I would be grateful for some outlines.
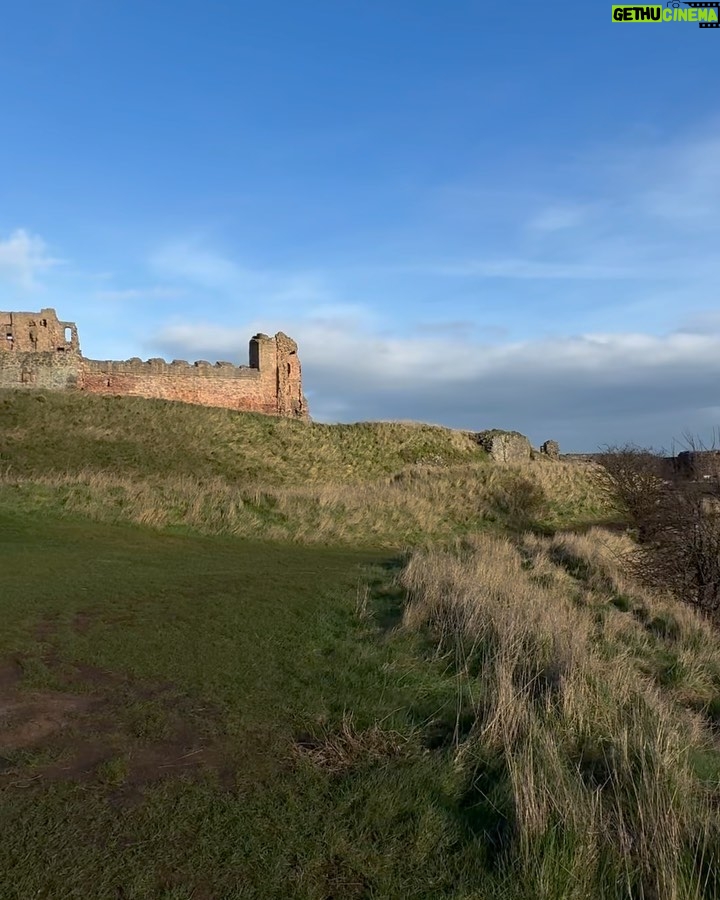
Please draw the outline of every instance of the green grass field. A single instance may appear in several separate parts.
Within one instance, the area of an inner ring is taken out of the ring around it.
[[[408,649],[386,643],[358,612],[358,583],[379,582],[394,561],[385,554],[165,535],[145,530],[3,516],[0,558],[3,573],[2,702],[8,714],[2,756],[0,896],[4,898],[53,897],[211,897],[363,896],[370,886],[387,896],[406,889],[428,897],[448,889],[454,879],[442,834],[453,816],[442,808],[442,761],[425,756],[415,736],[418,721],[442,701],[442,679],[419,706],[417,676],[395,677]],[[347,760],[315,762],[329,735],[348,736]],[[389,620],[396,614],[396,597],[379,598]],[[44,729],[38,744],[27,719]],[[384,723],[379,742],[369,728]]]
[[[587,526],[613,518],[586,468],[540,461],[521,467],[496,467],[461,433],[410,425],[312,426],[166,403],[7,392],[0,398],[0,794],[0,899],[229,900],[236,898],[452,898],[489,900],[710,900],[720,896],[720,640],[693,611],[645,592],[622,572],[630,538]]]

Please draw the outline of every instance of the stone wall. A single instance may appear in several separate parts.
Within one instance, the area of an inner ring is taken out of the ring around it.
[[[95,394],[139,396],[272,414],[279,414],[278,401],[274,384],[258,370],[247,367],[236,367],[231,364],[211,364],[203,361],[192,364],[177,360],[169,364],[162,360],[151,360],[144,363],[138,359],[124,362],[84,360],[78,386],[82,390]]]
[[[308,418],[307,404],[302,392],[301,372],[296,343],[282,332],[272,337],[260,333],[250,340],[250,366],[238,366],[225,362],[212,363],[201,361],[191,364],[181,359],[168,363],[159,358],[144,362],[137,358],[125,361],[102,361],[86,359],[80,353],[77,331],[73,323],[60,322],[52,308],[36,313],[0,313],[0,336],[5,342],[0,353],[0,387],[61,390],[76,389],[95,394],[139,396],[299,418]],[[35,346],[46,348],[41,351],[28,349]]]
[[[80,349],[76,324],[71,322],[60,322],[53,308],[46,308],[37,313],[11,312],[0,312],[0,352],[74,352],[79,353]]]
[[[82,357],[77,353],[60,352],[0,352],[0,386],[18,389],[35,389],[66,390],[77,388],[81,375]]]
[[[531,459],[533,451],[530,442],[527,437],[517,432],[506,431],[495,429],[476,433],[474,436],[479,445],[497,462],[519,462]]]
[[[548,458],[558,460],[560,457],[560,447],[558,442],[552,439],[544,442],[540,447],[540,453]]]

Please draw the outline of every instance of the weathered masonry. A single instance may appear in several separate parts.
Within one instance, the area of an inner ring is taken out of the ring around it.
[[[307,404],[302,392],[301,369],[295,341],[281,332],[272,337],[260,333],[250,340],[249,366],[236,366],[232,363],[199,361],[192,364],[180,359],[167,364],[163,359],[115,361],[98,361],[82,357],[76,324],[59,320],[54,309],[47,308],[38,313],[0,312],[0,388],[40,388],[56,390],[78,390],[96,394],[141,396],[297,418],[308,418]]]

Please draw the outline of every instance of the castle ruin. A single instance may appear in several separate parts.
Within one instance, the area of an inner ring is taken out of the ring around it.
[[[163,399],[303,419],[308,418],[307,403],[302,392],[301,371],[296,342],[281,332],[272,337],[259,333],[250,340],[249,366],[236,366],[232,363],[199,361],[191,364],[182,359],[167,363],[162,359],[115,361],[98,361],[82,357],[76,323],[60,321],[54,309],[48,308],[37,313],[17,312],[0,312],[0,388],[24,389],[77,390],[95,394],[136,396]]]

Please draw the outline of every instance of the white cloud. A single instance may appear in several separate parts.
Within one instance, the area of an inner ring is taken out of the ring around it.
[[[178,287],[151,286],[143,288],[109,289],[96,291],[94,297],[99,300],[112,302],[119,301],[153,299],[173,299],[188,293],[185,289]]]
[[[586,221],[591,211],[590,207],[586,205],[558,205],[548,206],[532,217],[528,224],[529,230],[541,232],[553,232],[578,227]]]
[[[473,259],[468,259],[455,262],[433,263],[421,267],[423,271],[436,275],[469,278],[482,278],[546,280],[595,280],[639,278],[645,273],[639,268],[609,263],[561,261],[555,262],[522,258]]]
[[[150,268],[165,281],[192,286],[197,291],[208,292],[212,295],[244,302],[259,303],[325,302],[331,299],[321,277],[311,272],[299,272],[287,273],[244,266],[224,255],[207,248],[197,241],[174,241],[166,244],[152,254],[150,260]]]
[[[716,233],[720,225],[720,180],[718,176],[718,161],[720,157],[720,135],[706,135],[690,141],[678,141],[665,148],[650,161],[650,183],[639,198],[647,213],[665,221],[684,226],[711,227]]]
[[[5,240],[0,240],[0,278],[24,290],[30,290],[37,285],[37,275],[41,272],[62,262],[47,255],[46,243],[39,237],[31,234],[24,229],[17,229]]]

